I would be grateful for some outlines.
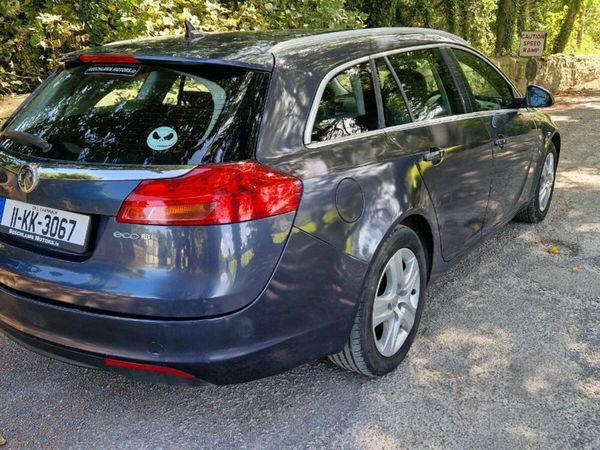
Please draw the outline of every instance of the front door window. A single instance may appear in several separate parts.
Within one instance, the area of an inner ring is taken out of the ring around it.
[[[514,100],[512,88],[500,74],[500,73],[484,60],[472,53],[461,50],[453,49],[453,52],[457,59],[458,63],[467,83],[467,87],[471,95],[474,110],[479,111],[498,110],[503,109],[512,108],[514,104]]]

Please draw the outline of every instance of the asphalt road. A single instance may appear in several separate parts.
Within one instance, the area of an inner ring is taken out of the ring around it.
[[[325,361],[316,362],[272,378],[233,387],[185,388],[142,384],[112,374],[76,368],[31,353],[0,336],[0,433],[8,440],[7,448],[237,448],[330,447],[353,448],[524,448],[600,448],[600,146],[600,96],[564,101],[552,112],[563,132],[563,150],[552,209],[545,222],[535,226],[513,223],[475,250],[466,260],[431,287],[419,335],[407,359],[396,372],[382,379],[369,380],[343,372]],[[559,255],[547,252],[553,246],[559,247]]]

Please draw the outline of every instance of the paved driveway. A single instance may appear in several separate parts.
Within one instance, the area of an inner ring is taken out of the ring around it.
[[[0,430],[11,448],[64,448],[156,447],[247,448],[316,447],[372,448],[421,447],[469,448],[574,447],[600,448],[600,145],[600,97],[565,101],[553,113],[565,137],[553,209],[545,222],[536,226],[512,223],[431,287],[419,335],[407,360],[394,374],[378,380],[368,380],[346,373],[325,362],[316,362],[274,378],[232,387],[187,388],[147,385],[109,374],[69,366],[28,352],[0,336]],[[561,251],[558,255],[547,252],[554,245]]]

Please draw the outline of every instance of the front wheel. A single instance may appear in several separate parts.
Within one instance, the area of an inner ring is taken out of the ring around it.
[[[557,161],[557,154],[556,149],[553,143],[549,143],[539,177],[537,186],[533,196],[526,208],[516,215],[515,219],[523,222],[534,223],[542,221],[546,216],[550,207],[551,202],[553,195]]]
[[[405,357],[414,339],[422,312],[425,295],[427,275],[425,253],[418,235],[409,228],[399,225],[386,239],[370,267],[360,301],[357,313],[349,339],[342,351],[329,357],[331,361],[343,368],[371,377],[384,375],[395,369]]]

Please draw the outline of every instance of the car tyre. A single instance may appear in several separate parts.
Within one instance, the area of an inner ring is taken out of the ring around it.
[[[528,223],[537,223],[544,220],[550,208],[551,202],[553,196],[555,179],[558,157],[555,145],[550,141],[544,157],[534,194],[527,206],[515,216],[515,220]]]
[[[328,357],[332,362],[345,369],[370,377],[382,376],[394,370],[405,357],[413,341],[419,325],[424,303],[427,280],[427,266],[424,248],[417,234],[407,226],[397,225],[382,244],[368,271],[359,302],[357,313],[349,338],[342,351]]]

